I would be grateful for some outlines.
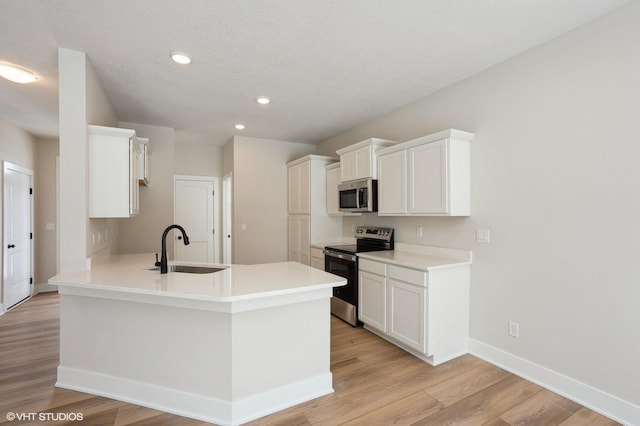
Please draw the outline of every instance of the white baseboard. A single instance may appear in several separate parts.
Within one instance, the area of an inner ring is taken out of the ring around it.
[[[69,367],[59,366],[56,387],[88,393],[122,401],[215,424],[232,426],[241,424],[292,406],[333,392],[331,373],[324,374],[255,395],[238,401],[232,402],[146,383]]]
[[[34,295],[38,294],[39,293],[50,292],[54,292],[58,291],[58,287],[57,285],[53,285],[46,283],[39,283],[41,284],[36,284],[34,290]]]
[[[640,407],[629,402],[557,372],[471,338],[469,344],[470,353],[475,356],[539,385],[623,424],[630,425],[640,425]]]

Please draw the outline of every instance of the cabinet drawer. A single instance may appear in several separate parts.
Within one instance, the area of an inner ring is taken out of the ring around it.
[[[393,265],[388,265],[388,277],[423,287],[427,287],[427,272],[408,268],[400,267]]]
[[[367,260],[369,259],[359,259],[359,270],[364,271],[370,272],[376,274],[384,276],[386,275],[386,271],[387,265],[383,263]]]

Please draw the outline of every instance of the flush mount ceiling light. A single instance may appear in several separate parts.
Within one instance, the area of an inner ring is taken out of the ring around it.
[[[236,124],[234,127],[239,130],[243,130],[245,129],[245,125],[241,124]]]
[[[265,105],[270,103],[270,98],[269,98],[265,96],[260,96],[255,100],[260,104]]]
[[[0,64],[0,76],[6,79],[16,83],[25,84],[37,81],[39,79],[36,75],[25,69],[17,66],[6,64]]]
[[[191,59],[189,55],[187,53],[181,52],[172,52],[170,55],[171,59],[175,62],[179,64],[183,64],[183,65],[191,63]]]

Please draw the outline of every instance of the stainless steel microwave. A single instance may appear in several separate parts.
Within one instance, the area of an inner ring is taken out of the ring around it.
[[[339,193],[339,211],[346,212],[377,212],[377,180],[373,179],[364,179],[341,183],[338,187]]]

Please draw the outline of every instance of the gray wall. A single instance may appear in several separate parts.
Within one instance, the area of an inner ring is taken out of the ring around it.
[[[6,161],[34,171],[34,186],[35,184],[35,138],[28,133],[17,127],[0,119],[0,162]],[[4,243],[4,210],[2,193],[0,190],[0,241]],[[3,273],[0,277],[0,304],[4,302],[4,292]],[[3,175],[3,170],[0,174],[0,188],[4,188]],[[4,256],[0,255],[0,271],[4,271],[3,266]]]
[[[288,257],[287,220],[287,168],[285,163],[315,152],[316,146],[299,143],[244,137],[235,137],[231,142],[234,147],[225,149],[228,156],[224,159],[233,160],[233,263],[250,264],[286,261]],[[246,224],[246,230],[241,230],[241,224]]]
[[[353,223],[373,223],[397,228],[397,241],[473,250],[471,316],[471,338],[533,362],[640,406],[640,337],[640,271],[637,264],[640,251],[640,166],[640,119],[638,104],[640,97],[640,56],[636,47],[640,36],[640,4],[636,2],[606,17],[527,52],[402,109],[327,140],[318,147],[318,154],[333,154],[336,149],[372,136],[402,141],[451,127],[476,133],[472,146],[472,213],[470,218],[379,218],[375,215],[344,219],[344,235],[348,235]],[[491,244],[475,243],[476,229],[490,229]],[[517,340],[507,335],[507,323],[511,320],[520,323],[520,336]],[[415,226],[424,226],[424,238],[417,239]]]

